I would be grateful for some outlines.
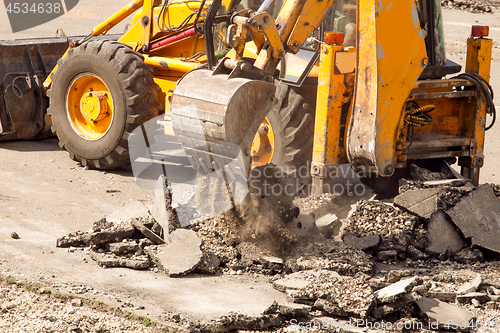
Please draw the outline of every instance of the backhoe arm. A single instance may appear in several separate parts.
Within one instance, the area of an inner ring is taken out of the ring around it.
[[[235,16],[233,19],[235,34],[232,43],[235,49],[234,61],[241,60],[245,40],[248,32],[259,49],[258,57],[255,62],[254,66],[269,74],[273,73],[281,58],[285,56],[285,51],[296,53],[314,30],[318,27],[328,14],[333,6],[334,0],[319,1],[313,0],[286,0],[279,13],[275,22],[268,13],[247,11],[241,12],[242,16]]]

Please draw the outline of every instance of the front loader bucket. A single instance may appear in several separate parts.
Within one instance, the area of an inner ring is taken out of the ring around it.
[[[250,170],[251,161],[250,150],[254,136],[268,112],[274,106],[276,86],[268,82],[238,78],[231,78],[231,75],[214,75],[208,70],[195,70],[185,75],[175,88],[170,108],[173,126],[186,155],[197,174],[196,178],[197,210],[205,216],[211,217],[228,210],[242,202],[248,194],[247,178]],[[213,200],[206,200],[207,193],[212,193],[214,189],[218,189],[216,204],[212,204]]]
[[[179,137],[187,154],[195,168],[206,173],[217,170],[222,169],[241,153],[245,162],[245,167],[248,171],[251,144],[257,130],[275,101],[276,86],[268,82],[238,78],[230,78],[230,75],[212,75],[213,71],[205,70],[195,70],[185,75],[178,83],[173,94],[170,110],[175,132]]]
[[[37,39],[6,41],[0,41],[0,140],[25,139],[44,137],[50,135],[49,124],[44,120],[46,110],[48,106],[48,100],[44,93],[42,84],[55,66],[58,60],[65,52],[69,45],[69,40],[61,38],[42,38]]]

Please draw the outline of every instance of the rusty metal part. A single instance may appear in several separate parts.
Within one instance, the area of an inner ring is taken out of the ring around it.
[[[233,73],[228,75],[224,74],[214,75],[212,71],[206,70],[196,70],[185,75],[177,85],[174,91],[171,104],[171,115],[174,128],[192,165],[200,172],[207,174],[214,171],[227,171],[227,166],[232,167],[232,162],[241,154],[246,170],[237,171],[233,170],[229,172],[248,172],[251,158],[250,153],[251,144],[266,114],[271,108],[274,102],[275,85],[266,82],[238,77]]]
[[[48,100],[44,95],[42,84],[52,69],[68,47],[68,40],[60,38],[45,38],[41,39],[6,41],[0,41],[0,140],[40,138],[51,135],[50,131],[43,131],[50,126],[45,121],[45,111],[48,105]]]

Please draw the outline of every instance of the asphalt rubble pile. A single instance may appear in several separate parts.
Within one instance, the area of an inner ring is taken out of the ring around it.
[[[211,322],[192,324],[196,332],[222,332],[240,329],[259,330],[279,327],[283,331],[305,327],[350,332],[416,331],[421,332],[441,330],[473,332],[482,327],[500,329],[500,279],[498,275],[500,250],[500,186],[486,184],[476,187],[464,179],[441,179],[451,177],[412,166],[412,180],[400,180],[399,194],[392,199],[378,200],[374,197],[357,200],[355,196],[341,198],[332,194],[310,197],[295,196],[302,190],[298,185],[293,194],[249,196],[238,208],[183,228],[175,224],[175,210],[171,206],[171,196],[166,188],[158,196],[160,206],[167,206],[167,213],[160,217],[137,200],[130,203],[95,224],[89,232],[76,232],[60,238],[57,245],[63,247],[89,246],[88,255],[103,267],[119,266],[160,271],[175,277],[191,273],[232,275],[253,273],[269,275],[274,288],[286,294],[287,303],[273,305],[260,316],[253,317],[232,313]],[[265,166],[274,169],[272,184],[289,184],[293,179],[279,172],[275,166]]]
[[[449,8],[461,10],[466,10],[475,13],[490,13],[498,6],[498,2],[493,2],[482,0],[442,0],[441,5],[446,8]]]

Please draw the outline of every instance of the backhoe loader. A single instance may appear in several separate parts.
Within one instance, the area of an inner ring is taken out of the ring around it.
[[[156,128],[155,122],[146,122],[167,111],[168,115],[170,97],[177,81],[188,71],[202,67],[211,69],[228,48],[224,44],[226,26],[237,7],[243,9],[238,1],[226,1],[186,0],[163,1],[159,0],[134,0],[95,28],[88,36],[66,38],[62,32],[59,38],[7,41],[0,42],[0,140],[44,138],[54,133],[59,137],[59,145],[69,152],[70,157],[85,166],[101,169],[115,168],[129,162],[128,140],[133,130],[141,125]],[[289,121],[284,122],[271,115],[263,120],[263,128],[269,131],[256,136],[257,140],[253,153],[256,164],[277,163],[285,157],[284,148],[294,144],[294,140],[285,141],[283,134],[289,122],[293,126],[296,112],[300,119],[308,116],[304,125],[313,124],[312,108],[306,109],[295,107],[304,103],[296,96],[294,87],[282,86],[282,100],[287,99],[285,108],[289,114]],[[108,31],[129,16],[133,16],[130,26],[123,35],[107,35]],[[258,9],[260,4],[255,3],[253,9]],[[288,95],[295,100],[288,103]],[[312,148],[312,136],[308,144]]]
[[[128,163],[128,139],[134,128],[156,122],[146,122],[165,110],[196,169],[214,170],[225,166],[236,155],[235,145],[242,154],[248,168],[270,162],[286,167],[288,171],[307,168],[313,177],[313,193],[322,193],[340,163],[349,163],[364,176],[389,177],[406,166],[408,160],[458,158],[464,175],[477,183],[482,164],[486,114],[494,114],[488,81],[490,68],[491,40],[486,39],[488,27],[474,27],[468,42],[466,73],[450,79],[442,78],[460,72],[460,66],[446,60],[439,1],[430,0],[394,2],[384,1],[267,1],[243,8],[235,1],[179,1],[135,0],[101,24],[85,38],[0,42],[2,87],[0,98],[0,139],[44,137],[51,130],[57,134],[60,146],[65,148],[73,159],[94,168],[113,168]],[[108,30],[135,12],[130,28],[121,36],[106,36]],[[299,172],[306,183],[310,175]]]
[[[340,163],[349,163],[362,177],[385,182],[412,161],[458,159],[462,175],[477,185],[483,160],[485,130],[493,125],[495,114],[489,83],[492,41],[487,38],[488,26],[474,26],[467,42],[467,61],[464,73],[460,74],[462,67],[446,59],[440,0],[356,0],[285,0],[275,20],[267,11],[246,10],[234,13],[227,25],[227,42],[233,49],[212,69],[199,69],[189,72],[177,83],[171,100],[170,111],[175,130],[193,166],[204,173],[222,170],[230,176],[231,170],[227,167],[239,153],[243,157],[247,172],[252,164],[254,134],[262,132],[262,122],[268,112],[281,103],[278,97],[281,85],[300,86],[303,98],[314,101],[314,131],[303,126],[288,130],[304,141],[313,137],[313,147],[305,164],[295,164],[294,168],[307,166],[312,177],[311,194],[318,194],[328,191]],[[246,56],[252,44],[258,54],[253,62]],[[291,54],[302,55],[303,65],[289,60]],[[319,56],[319,74],[315,78],[311,71]],[[492,122],[486,126],[486,114],[492,115]],[[310,38],[319,29],[319,37]]]

